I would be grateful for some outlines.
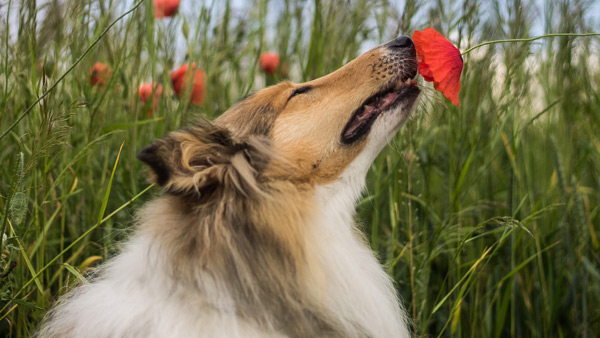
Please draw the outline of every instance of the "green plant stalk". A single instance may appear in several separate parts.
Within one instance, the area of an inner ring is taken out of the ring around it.
[[[56,88],[58,84],[62,82],[65,77],[80,63],[95,46],[107,33],[116,23],[129,14],[138,8],[145,0],[141,0],[136,4],[129,10],[120,16],[116,19],[105,29],[100,34],[75,62],[59,77],[57,81],[53,83],[51,87],[48,89],[36,100],[18,117],[16,121],[11,124],[0,136],[0,140],[4,138],[24,117],[28,115],[31,110],[52,91]]]
[[[10,0],[9,0],[6,12],[7,13],[6,18],[6,25],[5,48],[4,64],[5,70],[5,74],[4,93],[4,97],[7,97],[8,95],[9,74],[8,69],[8,62],[9,58],[8,58],[10,30],[9,20],[12,1]]]
[[[136,196],[127,203],[108,216],[103,218],[104,213],[107,205],[111,190],[114,177],[122,150],[123,146],[125,142],[123,141],[118,152],[108,184],[103,200],[97,223],[89,229],[82,235],[70,244],[68,247],[63,250],[48,263],[36,273],[33,276],[15,295],[15,297],[21,293],[33,280],[39,283],[37,278],[52,264],[57,260],[72,247],[85,237],[100,225],[125,206],[134,200],[143,193],[149,189],[149,187]],[[1,320],[9,314],[8,311],[0,320]],[[41,288],[41,284],[37,286]],[[5,306],[2,310],[4,310]]]
[[[126,207],[132,203],[137,199],[144,194],[154,186],[154,184],[151,184],[131,199],[122,205],[93,226],[75,240],[51,260],[41,269],[26,283],[22,286],[20,290],[16,293],[14,297],[16,297],[41,275],[45,270],[53,264],[69,250],[92,232],[99,226],[105,222]],[[1,318],[0,316],[0,321],[4,319],[10,312],[6,312]],[[2,310],[6,308],[10,302],[7,303]]]
[[[564,36],[573,37],[600,36],[600,33],[552,33],[546,34],[540,36],[529,38],[524,38],[506,39],[487,41],[476,45],[469,48],[460,54],[465,55],[474,50],[481,47],[486,45],[503,43],[508,42],[529,42],[545,38],[552,37],[566,37]]]
[[[8,225],[8,218],[10,211],[10,206],[12,202],[12,200],[17,189],[17,179],[14,180],[10,188],[9,193],[5,198],[6,203],[3,217],[2,218],[2,222],[0,225],[0,252],[2,252],[3,248],[3,236],[5,233],[6,229]]]
[[[595,226],[600,220],[599,193],[600,139],[595,132],[600,125],[597,112],[599,70],[594,65],[600,39],[593,37],[542,40],[517,44],[515,49],[505,44],[479,49],[465,64],[460,109],[446,106],[432,88],[426,88],[412,118],[369,170],[368,193],[357,208],[361,223],[369,226],[372,246],[390,266],[388,270],[420,335],[502,337],[510,334],[533,335],[593,336],[600,328],[590,304],[597,304],[600,270],[594,255],[599,246]],[[29,336],[46,309],[65,291],[65,283],[77,278],[81,258],[115,249],[112,239],[125,240],[130,216],[123,212],[150,196],[146,193],[71,247],[38,277],[45,292],[41,295],[33,280],[17,297],[15,293],[64,248],[97,223],[110,174],[112,149],[118,149],[124,137],[109,132],[130,130],[120,162],[114,177],[107,214],[144,189],[145,172],[134,156],[138,148],[176,128],[193,113],[212,118],[240,97],[263,86],[263,75],[256,71],[263,9],[267,5],[268,17],[280,20],[272,31],[274,20],[264,20],[262,49],[274,49],[291,67],[291,80],[308,80],[333,70],[375,42],[382,42],[414,28],[410,21],[399,20],[401,11],[382,2],[370,2],[369,20],[379,23],[361,23],[364,7],[319,0],[321,19],[313,36],[307,20],[315,8],[302,9],[306,1],[286,0],[287,16],[267,0],[258,0],[247,13],[224,13],[225,2],[209,0],[207,6],[190,7],[173,18],[155,21],[150,0],[114,26],[71,73],[9,132],[0,157],[7,164],[20,150],[28,157],[45,158],[24,177],[31,199],[23,228],[18,230],[20,245],[11,235],[2,247],[3,254],[0,290],[9,305],[0,305],[0,337]],[[116,17],[140,0],[119,7],[119,13],[113,18],[109,2],[95,2],[74,9],[73,15],[60,17],[66,27],[73,27],[70,39],[52,39],[53,47],[41,49],[43,38],[31,36],[47,28],[31,22],[46,18],[32,3],[23,6],[22,27],[5,39],[0,83],[0,135],[44,91],[38,60],[52,50],[55,74],[47,74],[49,88]],[[155,122],[142,123],[134,86],[152,78],[169,85],[169,70],[183,61],[178,55],[187,45],[185,62],[196,61],[207,73],[206,104],[193,107],[168,95],[160,103]],[[430,22],[438,20],[446,35],[457,34],[456,42],[465,49],[491,39],[479,26],[508,27],[508,37],[531,37],[532,28],[520,16],[533,13],[530,8],[480,20],[482,10],[475,1],[462,0],[463,13],[448,11],[446,2],[431,3]],[[544,2],[545,32],[590,32],[599,30],[570,7]],[[110,91],[90,87],[87,71],[81,66],[108,58],[114,69]],[[47,112],[66,114],[66,144],[43,146],[55,131],[42,123]],[[508,228],[517,227],[533,235],[515,232],[513,250],[509,246],[510,235],[496,253],[490,252],[473,272],[468,269]],[[0,169],[1,209],[9,202],[14,174],[11,165]],[[172,37],[180,40],[179,24],[186,19],[191,27],[180,52],[174,50]],[[26,248],[34,273],[27,266],[18,246]],[[512,283],[517,290],[517,313],[511,313],[515,300]],[[454,291],[435,312],[431,311],[450,291]],[[410,164],[402,151],[417,155]],[[512,193],[509,187],[509,167],[514,176]],[[412,6],[417,9],[425,0],[410,0]],[[531,57],[538,58],[532,68],[524,61]],[[416,299],[416,316],[411,310],[410,298]],[[552,250],[546,247],[558,238],[563,238]],[[9,271],[12,259],[18,262],[17,268]],[[399,22],[396,34],[389,21]],[[559,172],[554,156],[558,156],[562,165]],[[409,263],[410,239],[414,255]],[[10,216],[5,226],[16,226]],[[565,241],[567,226],[572,243]],[[548,145],[551,136],[558,147]],[[414,287],[408,284],[413,273]],[[91,118],[94,129],[88,133]]]
[[[34,280],[40,294],[43,294],[43,288],[39,278],[40,274],[36,273],[35,269],[31,263],[31,261],[28,256],[26,250],[23,246],[9,220],[9,224],[12,235],[15,239],[20,250],[21,255],[25,262],[27,267],[31,274],[35,278],[31,278]]]

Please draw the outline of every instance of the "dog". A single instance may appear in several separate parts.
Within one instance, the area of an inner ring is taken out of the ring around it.
[[[148,203],[139,211],[136,231],[121,253],[102,266],[91,282],[79,286],[62,298],[48,314],[37,333],[37,337],[245,337],[323,337],[358,338],[409,337],[407,319],[392,282],[376,258],[353,220],[356,202],[365,186],[366,173],[376,156],[409,117],[421,91],[413,78],[417,75],[416,53],[411,38],[402,36],[365,53],[331,74],[303,84],[284,82],[261,90],[241,100],[213,122],[201,121],[186,129],[174,132],[140,151],[138,158],[150,167],[154,182],[162,188],[163,195]]]

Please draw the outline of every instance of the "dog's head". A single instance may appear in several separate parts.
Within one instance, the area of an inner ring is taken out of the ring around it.
[[[173,133],[141,151],[138,157],[152,168],[156,175],[156,182],[172,193],[211,190],[220,185],[231,186],[242,192],[255,191],[257,182],[264,178],[271,180],[279,179],[316,185],[334,182],[360,154],[365,171],[377,154],[408,118],[420,91],[413,78],[417,75],[416,53],[412,41],[407,37],[400,37],[367,52],[333,73],[309,82],[298,84],[284,82],[257,92],[238,102],[213,123],[205,123],[190,129]]]

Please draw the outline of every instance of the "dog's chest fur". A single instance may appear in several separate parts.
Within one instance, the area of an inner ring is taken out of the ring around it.
[[[306,239],[310,245],[311,263],[307,268],[307,278],[299,288],[309,301],[299,303],[306,308],[301,322],[291,310],[286,318],[285,304],[275,304],[273,313],[269,313],[269,303],[256,307],[256,317],[236,310],[237,290],[228,290],[227,283],[198,269],[194,286],[173,276],[168,249],[157,244],[157,239],[141,231],[125,246],[124,251],[104,267],[100,277],[92,283],[80,287],[59,305],[50,317],[50,324],[39,335],[51,337],[247,337],[301,337],[305,336],[340,337],[409,337],[393,285],[362,238],[353,223],[354,205],[364,183],[364,175],[351,174],[330,185],[318,187],[314,196],[317,208],[311,218],[313,225]],[[166,224],[180,221],[156,210]],[[267,294],[279,291],[267,290]]]

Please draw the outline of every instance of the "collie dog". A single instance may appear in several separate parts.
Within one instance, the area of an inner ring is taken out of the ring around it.
[[[92,280],[72,290],[48,314],[37,335],[41,337],[241,337],[321,337],[358,338],[409,337],[407,321],[391,279],[385,272],[354,223],[355,204],[364,186],[367,171],[376,156],[409,117],[421,90],[413,79],[417,73],[417,59],[412,41],[407,37],[400,37],[367,52],[331,74],[303,84],[286,82],[261,90],[238,102],[213,122],[202,121],[186,129],[171,133],[142,150],[137,157],[149,166],[154,180],[165,193],[139,210],[136,231],[121,253],[106,263]]]

